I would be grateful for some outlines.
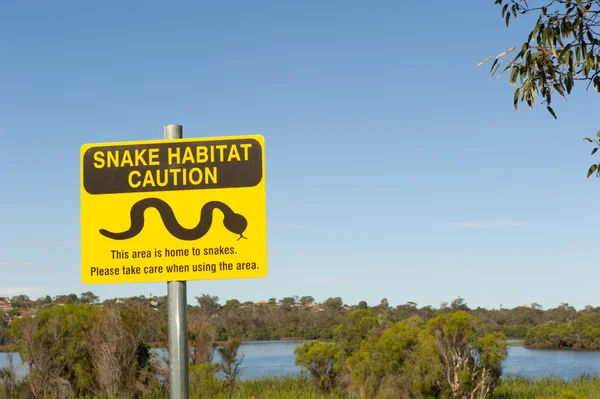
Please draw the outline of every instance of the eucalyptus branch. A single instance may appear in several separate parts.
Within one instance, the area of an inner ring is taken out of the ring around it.
[[[490,70],[491,77],[498,74],[498,79],[505,71],[510,71],[509,83],[514,87],[513,103],[517,111],[519,101],[525,102],[531,107],[536,101],[537,97],[541,95],[543,104],[547,104],[548,111],[556,118],[556,114],[550,106],[552,97],[557,91],[564,99],[566,94],[570,94],[576,81],[587,81],[586,90],[592,85],[596,91],[600,93],[600,33],[596,30],[600,25],[600,0],[589,1],[583,0],[556,0],[546,1],[542,6],[530,7],[526,0],[495,0],[495,4],[501,6],[502,17],[508,27],[511,15],[516,18],[518,14],[539,13],[537,20],[521,49],[513,59],[509,60],[505,56],[515,51],[516,47],[496,56],[487,57],[479,65],[496,58]],[[590,165],[587,176],[595,173],[600,177],[600,163]],[[592,152],[593,156],[600,148],[600,140],[593,140],[587,137],[583,139],[597,145]],[[600,139],[600,130],[596,136]],[[506,66],[501,70],[500,65]]]

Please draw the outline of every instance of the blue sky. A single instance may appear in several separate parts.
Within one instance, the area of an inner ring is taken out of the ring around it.
[[[598,216],[594,211],[600,180],[585,177],[592,147],[581,139],[600,129],[597,94],[580,84],[568,100],[555,99],[556,121],[541,106],[514,112],[508,77],[489,79],[489,66],[476,67],[482,59],[523,43],[530,25],[524,20],[507,29],[493,0],[466,3],[440,2],[426,11],[419,2],[300,1],[173,2],[143,1],[118,2],[5,2],[0,5],[0,48],[3,60],[0,78],[0,125],[3,139],[0,177],[0,294],[40,296],[92,291],[102,297],[166,294],[166,283],[84,285],[80,279],[79,227],[79,148],[84,143],[161,139],[163,124],[182,124],[185,138],[260,133],[266,139],[269,275],[263,279],[188,282],[188,302],[203,293],[251,301],[295,295],[313,295],[318,302],[339,295],[347,302],[377,304],[384,296],[393,306],[412,301],[423,307],[462,296],[471,307],[510,307],[537,302],[550,309],[565,301],[577,307],[598,305],[596,241]]]

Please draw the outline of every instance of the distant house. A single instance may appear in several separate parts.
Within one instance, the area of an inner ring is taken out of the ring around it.
[[[260,301],[256,302],[257,305],[261,305],[268,304],[268,302],[263,300],[264,301]]]
[[[0,303],[0,311],[4,311],[7,312],[13,310],[13,306],[9,303]]]

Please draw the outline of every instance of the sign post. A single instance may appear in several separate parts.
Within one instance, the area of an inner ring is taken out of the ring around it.
[[[187,298],[187,286],[186,281],[170,281],[167,283],[168,299],[168,333],[169,365],[170,397],[174,399],[189,399],[188,344]],[[164,128],[164,140],[183,139],[182,125],[166,125]]]
[[[181,125],[166,125],[164,129],[164,139],[143,141],[82,145],[80,155],[81,231],[81,276],[84,284],[106,284],[140,282],[168,282],[168,326],[171,398],[189,399],[187,326],[187,281],[241,278],[264,278],[267,274],[266,189],[264,137],[254,135],[183,139]]]

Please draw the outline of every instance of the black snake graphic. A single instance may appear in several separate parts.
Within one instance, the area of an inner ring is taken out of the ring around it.
[[[212,222],[214,209],[219,209],[224,215],[223,225],[230,231],[235,234],[240,234],[238,240],[242,238],[247,239],[243,235],[248,223],[245,217],[240,214],[234,213],[230,207],[224,203],[219,201],[210,201],[203,206],[200,212],[200,220],[197,226],[191,229],[185,228],[179,224],[170,205],[161,199],[155,198],[146,198],[135,203],[132,207],[130,213],[131,225],[129,229],[125,231],[116,233],[101,229],[98,231],[104,236],[116,240],[124,240],[132,238],[139,234],[142,230],[145,222],[144,217],[144,212],[149,208],[154,208],[158,210],[162,219],[164,225],[171,235],[181,240],[191,241],[199,239],[205,235],[210,229]]]

